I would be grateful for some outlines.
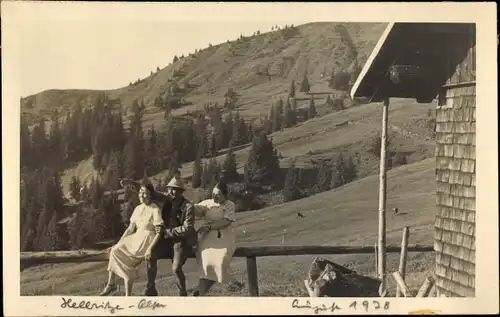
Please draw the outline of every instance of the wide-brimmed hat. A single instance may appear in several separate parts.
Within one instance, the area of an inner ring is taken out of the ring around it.
[[[167,188],[178,188],[182,190],[185,190],[185,187],[183,182],[182,179],[175,177],[173,177],[171,181],[167,184]]]

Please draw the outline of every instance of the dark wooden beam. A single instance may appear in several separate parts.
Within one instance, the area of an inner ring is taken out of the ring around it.
[[[259,246],[257,247],[238,247],[233,255],[236,257],[249,257],[280,256],[312,255],[355,254],[373,254],[375,246]],[[103,262],[108,260],[109,249],[104,250],[92,250],[70,251],[38,252],[21,252],[20,257],[21,265],[35,265],[53,263]],[[407,252],[434,252],[434,246],[413,245],[408,247]],[[399,253],[401,250],[401,246],[386,246],[386,253]],[[191,258],[196,257],[192,253]]]

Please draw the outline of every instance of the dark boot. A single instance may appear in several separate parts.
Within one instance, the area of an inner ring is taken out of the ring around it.
[[[157,259],[151,258],[151,259],[146,261],[147,269],[147,282],[146,289],[144,295],[145,296],[158,296],[158,293],[155,287],[155,281],[157,273]]]
[[[202,278],[200,278],[198,290],[193,293],[193,296],[205,296],[210,290],[211,288],[215,283],[215,281],[210,280]]]

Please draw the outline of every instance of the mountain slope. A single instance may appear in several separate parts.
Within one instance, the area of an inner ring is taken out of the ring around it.
[[[284,129],[269,135],[281,156],[280,165],[284,169],[294,160],[297,167],[306,168],[313,167],[319,160],[334,158],[341,151],[348,150],[352,152],[357,151],[360,155],[361,162],[358,167],[360,178],[378,172],[379,160],[370,152],[373,137],[380,134],[381,116],[380,106],[376,104],[368,104],[336,112],[328,113],[320,117],[309,120],[291,128]],[[429,120],[428,111],[434,108],[435,104],[417,104],[411,101],[400,99],[396,99],[391,102],[389,114],[389,128],[388,132],[391,139],[391,150],[407,154],[407,163],[413,163],[434,156],[435,145],[432,135],[432,131],[426,124]],[[62,178],[63,191],[68,192],[70,179],[74,175],[79,177],[83,180],[88,180],[98,174],[94,171],[91,158],[82,162],[75,167],[66,170]],[[247,160],[250,148],[248,146],[234,151],[239,172],[243,174],[243,167]],[[183,163],[180,171],[183,178],[188,178],[192,175],[193,162]],[[154,175],[150,175],[153,181],[167,177],[167,171]],[[222,151],[216,159],[221,165],[225,158],[225,151]],[[326,106],[318,104],[318,111],[324,111]],[[192,198],[190,190],[187,195]]]
[[[49,90],[22,99],[22,112],[33,116],[46,115],[56,108],[65,111],[72,109],[79,102],[87,106],[101,93],[107,94],[110,99],[120,99],[122,106],[126,108],[130,107],[134,99],[142,99],[149,109],[144,119],[145,128],[162,121],[157,114],[162,112],[153,106],[155,98],[164,96],[172,84],[176,83],[182,87],[187,80],[189,87],[183,97],[190,105],[173,112],[177,114],[203,109],[203,105],[208,101],[223,103],[224,94],[228,88],[232,88],[241,95],[237,106],[245,116],[256,116],[268,113],[268,106],[270,102],[286,93],[293,78],[298,84],[306,71],[313,91],[329,78],[332,70],[351,70],[355,65],[362,66],[385,28],[385,24],[375,23],[339,23],[324,22],[307,24],[297,27],[299,31],[286,37],[285,30],[269,32],[212,46],[188,55],[132,85],[109,91],[81,90]],[[271,79],[265,74],[272,74]]]

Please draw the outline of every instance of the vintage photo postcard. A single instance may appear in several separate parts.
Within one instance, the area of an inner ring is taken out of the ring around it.
[[[316,3],[144,2],[1,1],[2,89],[3,304],[5,316],[255,315],[410,314],[499,313],[498,240],[497,63],[496,2],[431,3]]]

